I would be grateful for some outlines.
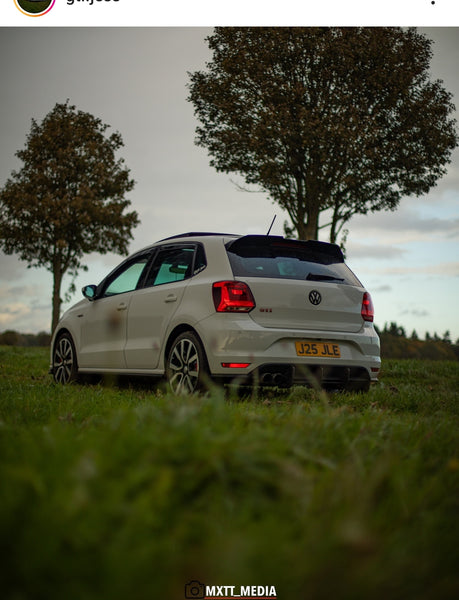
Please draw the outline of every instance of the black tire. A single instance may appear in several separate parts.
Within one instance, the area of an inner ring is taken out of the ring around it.
[[[175,394],[191,394],[204,388],[209,376],[206,358],[202,345],[198,337],[193,332],[189,331],[181,334],[175,339],[171,347],[167,358],[166,367],[166,375],[171,391]]]
[[[52,370],[55,383],[66,384],[76,381],[78,376],[78,369],[77,358],[74,343],[69,333],[63,333],[56,340],[53,351],[53,363]]]

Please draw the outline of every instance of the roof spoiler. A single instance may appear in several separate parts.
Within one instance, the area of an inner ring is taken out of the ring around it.
[[[338,245],[330,243],[314,240],[309,240],[305,241],[285,238],[281,236],[251,235],[247,235],[231,241],[226,244],[227,250],[231,249],[233,252],[238,253],[244,248],[253,247],[265,247],[292,249],[296,249],[313,254],[319,254],[327,257],[334,262],[344,262],[344,257],[341,249]]]

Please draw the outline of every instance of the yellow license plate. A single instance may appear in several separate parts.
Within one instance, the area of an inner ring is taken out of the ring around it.
[[[297,356],[317,357],[338,358],[341,356],[339,344],[327,342],[299,341],[295,343]]]

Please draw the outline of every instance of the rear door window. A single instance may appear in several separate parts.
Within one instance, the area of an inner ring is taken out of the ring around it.
[[[185,280],[203,270],[206,265],[204,252],[201,246],[191,245],[186,246],[169,246],[159,249],[149,273],[145,280],[144,287],[156,286]]]

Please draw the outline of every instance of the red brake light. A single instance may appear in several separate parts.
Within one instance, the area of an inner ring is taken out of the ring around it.
[[[255,306],[255,302],[248,285],[242,282],[232,281],[221,281],[213,284],[212,292],[215,308],[217,312],[250,312]]]
[[[374,318],[374,308],[372,300],[370,294],[366,291],[363,296],[361,311],[362,318],[366,321],[373,322]]]

